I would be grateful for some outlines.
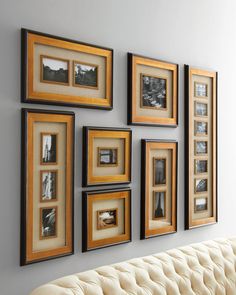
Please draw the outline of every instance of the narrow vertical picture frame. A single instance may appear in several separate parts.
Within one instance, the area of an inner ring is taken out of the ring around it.
[[[132,130],[128,128],[98,127],[85,126],[83,128],[83,169],[82,186],[84,187],[119,184],[127,184],[131,182],[132,151]]]
[[[162,235],[174,233],[177,231],[177,188],[178,154],[178,143],[175,141],[148,139],[142,139],[141,142],[141,236],[140,234],[141,239],[146,239]],[[157,169],[160,173],[160,177],[157,179],[161,180],[159,185],[156,185],[153,179]],[[158,167],[153,164],[155,159],[165,160],[165,164],[159,164],[162,162],[157,163]]]
[[[128,53],[128,111],[127,116],[129,125],[156,126],[177,127],[178,123],[178,65],[174,63],[138,55],[132,53]]]
[[[84,191],[82,197],[82,252],[85,252],[131,242],[132,238],[131,197],[131,189],[127,188],[122,188],[118,189],[101,190],[91,191]]]
[[[185,150],[186,156],[185,169],[186,173],[185,196],[185,228],[186,230],[217,223],[218,219],[217,192],[217,87],[218,73],[214,71],[199,69],[185,65],[185,103],[186,107],[185,116]]]
[[[56,111],[36,109],[24,109],[22,111],[22,140],[21,187],[21,251],[20,266],[64,256],[70,255],[74,253],[74,134],[75,116],[73,112]],[[46,151],[47,157],[44,157],[45,161],[42,162],[43,148],[47,146]]]
[[[21,31],[21,101],[27,103],[46,104],[53,105],[111,110],[113,107],[113,49],[86,43],[61,37],[22,28]]]

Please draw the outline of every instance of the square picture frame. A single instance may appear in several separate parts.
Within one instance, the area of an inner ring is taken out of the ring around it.
[[[74,140],[75,116],[73,112],[56,111],[35,109],[28,109],[22,108],[22,147],[21,151],[22,155],[21,176],[21,249],[20,264],[21,266],[64,256],[70,255],[74,253]],[[55,145],[57,156],[57,162],[45,164],[41,162],[42,138],[42,134],[57,134],[57,142]]]
[[[113,107],[113,49],[99,46],[48,34],[22,28],[21,31],[21,53],[22,57],[21,70],[21,102],[77,107],[94,108],[98,109],[111,110]]]
[[[178,144],[176,141],[172,141],[151,139],[142,139],[141,142],[141,230],[140,239],[146,239],[163,235],[177,232],[177,188]],[[155,168],[153,164],[153,158],[166,158],[166,182],[160,186],[154,186],[152,181]]]
[[[128,53],[128,125],[156,126],[177,127],[178,123],[178,65],[176,64],[160,60],[139,55],[131,53]]]
[[[218,220],[217,189],[217,104],[217,87],[218,73],[214,71],[201,69],[185,65],[185,103],[186,107],[185,116],[185,139],[186,167],[185,212],[185,230],[197,228],[202,226],[215,224]],[[201,132],[196,132],[196,122],[203,122],[207,124],[198,130]],[[198,206],[200,209],[197,210],[196,200],[200,200]],[[203,206],[207,210],[200,210]],[[198,85],[198,91],[196,91],[196,85]],[[202,200],[207,200],[206,202]]]
[[[82,238],[82,252],[85,252],[103,248],[131,242],[132,238],[131,228],[132,230],[131,219],[131,189],[127,188],[122,188],[116,189],[90,191],[83,192],[82,199]],[[98,217],[101,211],[103,215],[102,220],[103,223],[102,228]],[[117,213],[115,219],[111,216],[112,211]],[[116,222],[116,226],[111,226],[111,222]],[[104,219],[108,226],[104,226]]]
[[[126,184],[131,182],[132,145],[132,130],[128,128],[97,127],[83,126],[83,177],[82,186],[85,187],[118,184]],[[103,155],[101,165],[101,156],[100,151],[109,149],[113,151],[117,150],[116,156],[111,156],[110,160],[117,158],[115,164],[108,162],[109,155]]]

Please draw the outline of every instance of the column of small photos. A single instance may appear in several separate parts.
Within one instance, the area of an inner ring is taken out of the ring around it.
[[[209,136],[208,129],[209,131],[208,124],[209,124],[208,117],[208,84],[200,82],[195,82],[194,85],[194,149],[194,213],[196,214],[201,213],[208,210],[208,167],[209,163],[208,154],[208,140]]]

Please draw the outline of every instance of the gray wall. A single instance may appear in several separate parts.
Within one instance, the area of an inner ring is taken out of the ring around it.
[[[0,168],[0,294],[5,295],[26,295],[35,287],[55,278],[103,265],[157,252],[174,247],[217,237],[234,235],[235,214],[236,210],[235,177],[236,157],[234,152],[236,141],[234,128],[236,116],[235,81],[236,56],[235,19],[236,4],[235,0],[80,0],[43,0],[39,1],[27,0],[0,0]],[[76,112],[75,205],[75,255],[19,268],[20,212],[20,108],[33,106],[20,104],[20,27],[23,27],[100,45],[114,48],[114,110],[110,112],[104,111],[41,106],[34,106],[36,108],[72,110]],[[81,252],[81,189],[82,125],[113,126],[126,126],[126,88],[126,53],[129,51],[156,58],[172,61],[180,64],[179,127],[175,129],[139,127],[133,127],[133,242],[131,243],[83,254]],[[184,128],[183,63],[219,70],[219,224],[184,232]],[[179,233],[143,241],[139,241],[140,205],[140,138],[160,138],[177,139],[179,143],[178,229]]]

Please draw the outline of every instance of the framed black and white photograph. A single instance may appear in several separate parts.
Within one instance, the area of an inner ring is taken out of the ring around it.
[[[208,85],[206,83],[194,82],[194,93],[195,97],[202,98],[204,98],[208,96]]]
[[[137,55],[132,53],[128,53],[128,113],[127,111],[129,125],[156,126],[175,127],[178,125],[178,65],[174,63]]]
[[[209,172],[208,171],[208,160],[206,159],[202,160],[198,159],[195,159],[195,174],[200,174]]]
[[[154,191],[153,194],[153,219],[161,219],[166,217],[166,192],[164,191]]]
[[[206,141],[202,141],[196,140],[195,143],[195,155],[204,155],[208,153],[208,142]]]
[[[46,171],[42,170],[44,171],[40,171],[41,183],[41,194],[40,192],[41,201],[44,202],[51,201],[55,201],[57,198],[57,170],[48,170]]]
[[[21,257],[20,264],[21,266],[56,258],[73,254],[74,250],[74,233],[73,229],[74,209],[74,128],[75,116],[73,112],[58,111],[35,109],[22,109],[22,156],[21,189]]]
[[[114,148],[98,147],[98,166],[101,167],[117,166],[118,164],[118,148]]]
[[[207,211],[208,209],[208,201],[207,197],[196,197],[194,200],[194,211],[197,213],[204,211]]]
[[[208,115],[208,105],[207,103],[203,103],[198,101],[195,101],[194,104],[194,113],[196,117],[207,117]]]
[[[207,192],[208,188],[208,180],[206,179],[195,179],[195,193],[198,193]]]
[[[128,188],[122,188],[118,189],[103,190],[89,191],[84,191],[82,197],[82,252],[84,252],[130,242],[132,237],[131,212],[131,190]]]
[[[69,85],[69,67],[70,63],[69,60],[47,56],[42,55],[40,56],[41,64],[41,82],[44,83],[48,83],[65,85]]]
[[[41,133],[41,164],[46,165],[56,165],[57,163],[57,136],[59,136],[55,133]]]
[[[115,227],[118,226],[118,208],[111,208],[113,209],[109,209],[99,210],[97,212],[97,228],[98,230]]]
[[[46,239],[53,238],[57,237],[57,206],[53,207],[40,208],[40,239]]]
[[[93,108],[97,109],[110,110],[113,108],[113,49],[86,43],[57,36],[47,34],[26,29],[21,30],[22,49],[21,78],[21,101],[27,103],[47,104],[63,106]]]
[[[207,136],[208,134],[208,123],[204,121],[195,121],[195,135],[198,136]]]
[[[153,185],[156,186],[161,185],[165,185],[166,183],[166,158],[153,158],[153,176]]]
[[[73,79],[74,86],[82,87],[87,88],[97,89],[98,87],[98,65],[88,64],[90,63],[85,63],[77,61],[73,61],[74,73],[74,81]]]
[[[141,97],[142,95],[141,104],[141,108],[161,109],[164,110],[167,108],[167,78],[152,76],[145,74],[140,74],[141,78]]]
[[[178,152],[178,145],[177,141],[152,139],[142,139],[141,142],[141,224],[141,239],[146,239],[176,232],[177,230],[177,174]]]

